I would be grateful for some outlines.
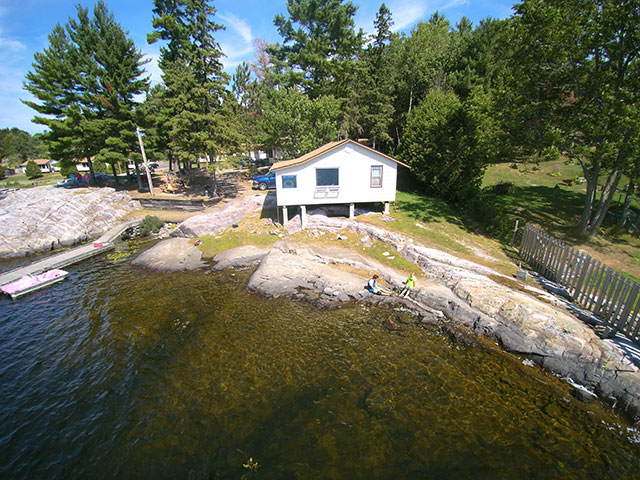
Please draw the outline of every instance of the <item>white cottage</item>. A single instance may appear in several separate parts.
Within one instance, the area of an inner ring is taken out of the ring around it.
[[[329,143],[296,159],[277,162],[270,168],[276,177],[277,207],[283,207],[283,225],[288,221],[287,206],[299,206],[301,211],[302,229],[306,227],[306,206],[325,204],[349,204],[349,217],[354,218],[355,203],[383,202],[385,214],[389,212],[389,203],[396,200],[397,165],[409,166],[397,160],[352,140],[348,139]]]

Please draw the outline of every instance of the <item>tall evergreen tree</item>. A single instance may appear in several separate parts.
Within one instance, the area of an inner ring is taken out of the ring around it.
[[[375,25],[375,33],[371,36],[368,48],[364,51],[363,60],[365,67],[362,71],[359,96],[361,104],[361,121],[366,135],[372,140],[373,148],[378,148],[381,143],[390,143],[392,139],[389,133],[394,111],[393,96],[395,76],[389,53],[389,45],[394,36],[391,30],[393,23],[390,11],[383,2],[376,16]]]
[[[549,139],[566,154],[580,164],[587,182],[586,197],[578,229],[579,233],[590,236],[596,235],[605,217],[623,174],[630,166],[640,133],[640,9],[636,0],[526,0],[516,6],[513,36],[516,46],[512,60],[516,71],[512,81],[521,99],[519,111],[521,118],[527,120],[530,128],[541,130],[541,139]],[[606,177],[602,193],[597,197],[598,186],[603,173]]]
[[[72,159],[87,158],[94,179],[91,157],[97,155],[113,164],[126,159],[126,155],[135,145],[131,134],[133,126],[131,119],[135,96],[145,91],[149,80],[142,78],[144,61],[141,54],[108,10],[103,1],[99,0],[90,18],[88,9],[77,6],[78,18],[70,20],[64,28],[58,24],[49,36],[49,46],[41,53],[36,53],[32,71],[26,75],[25,87],[37,100],[24,102],[40,114],[33,120],[48,127],[48,131],[44,136],[52,156],[68,164]]]
[[[281,15],[275,17],[274,22],[283,40],[282,45],[272,46],[269,50],[272,60],[281,71],[282,81],[285,85],[299,85],[312,99],[324,95],[333,95],[337,98],[343,98],[348,92],[356,61],[363,45],[363,33],[355,31],[353,18],[357,9],[350,1],[336,0],[287,0],[288,19]]]
[[[213,20],[216,10],[207,0],[155,0],[153,25],[156,31],[148,37],[151,43],[159,39],[169,42],[161,50],[160,65],[163,71],[163,80],[167,88],[167,99],[174,113],[169,121],[171,152],[188,165],[191,161],[200,157],[207,157],[214,161],[219,154],[239,149],[242,141],[233,110],[234,99],[227,88],[229,78],[222,68],[221,58],[223,54],[213,34],[224,28]],[[217,186],[214,167],[211,191],[215,194]]]

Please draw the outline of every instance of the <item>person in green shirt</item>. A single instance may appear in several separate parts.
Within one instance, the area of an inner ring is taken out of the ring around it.
[[[415,279],[414,274],[410,273],[405,283],[405,285],[403,289],[400,294],[400,296],[406,297],[409,293],[409,292],[415,288]]]

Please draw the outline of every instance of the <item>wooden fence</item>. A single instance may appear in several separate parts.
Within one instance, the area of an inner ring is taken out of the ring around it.
[[[545,277],[565,287],[569,292],[576,303],[586,308],[637,343],[640,339],[640,285],[590,256],[583,251],[576,250],[546,233],[527,224],[524,230],[520,248],[520,256],[536,271]]]

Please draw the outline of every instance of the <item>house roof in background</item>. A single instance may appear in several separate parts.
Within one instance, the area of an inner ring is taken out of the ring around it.
[[[295,159],[287,160],[274,163],[270,170],[274,171],[304,164],[324,154],[332,151],[346,144],[352,144],[360,147],[408,168],[412,168],[410,166],[392,157],[382,153],[367,146],[350,139],[340,140],[342,141],[330,142],[304,155]]]
[[[26,166],[29,161],[33,161],[34,162],[38,165],[45,165],[51,162],[54,162],[54,160],[50,159],[31,159],[22,163],[21,166]]]

